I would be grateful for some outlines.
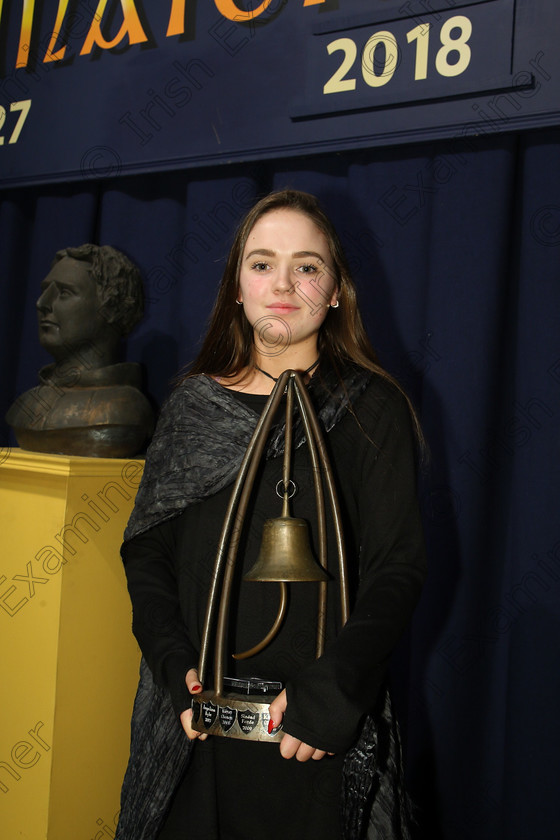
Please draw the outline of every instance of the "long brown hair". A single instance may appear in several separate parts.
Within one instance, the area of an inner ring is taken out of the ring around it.
[[[238,228],[228,258],[201,350],[187,373],[178,381],[200,374],[234,380],[236,376],[255,366],[253,330],[244,313],[243,307],[236,304],[239,290],[239,278],[243,255],[248,236],[256,223],[266,213],[280,209],[289,209],[306,215],[324,235],[328,244],[338,295],[339,307],[329,311],[319,330],[318,345],[320,358],[327,358],[337,372],[341,364],[351,361],[393,383],[405,396],[409,404],[418,439],[423,440],[417,418],[409,399],[400,386],[379,364],[377,356],[366,333],[358,307],[356,291],[339,238],[333,225],[321,207],[316,197],[308,193],[288,189],[268,194],[249,211]]]

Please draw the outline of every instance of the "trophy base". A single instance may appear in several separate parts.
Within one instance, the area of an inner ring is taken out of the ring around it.
[[[213,691],[207,690],[193,697],[192,702],[193,713],[192,728],[201,733],[254,741],[279,742],[283,736],[281,725],[268,734],[268,726],[270,718],[269,706],[275,696],[270,696],[268,700],[261,695],[251,695],[229,692],[218,695]]]

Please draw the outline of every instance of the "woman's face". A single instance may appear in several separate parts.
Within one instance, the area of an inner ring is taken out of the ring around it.
[[[244,250],[241,263],[238,298],[243,304],[245,314],[254,331],[257,350],[274,356],[290,347],[316,346],[318,331],[328,313],[330,305],[336,303],[338,289],[327,239],[311,219],[301,212],[289,209],[277,209],[268,212],[259,218],[250,232]]]

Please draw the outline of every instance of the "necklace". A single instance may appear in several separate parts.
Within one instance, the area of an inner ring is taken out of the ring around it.
[[[261,368],[257,365],[255,365],[256,369],[269,378],[276,382],[278,381],[278,377],[275,377]],[[304,371],[302,375],[304,376],[316,367],[319,363],[319,357],[317,360]]]

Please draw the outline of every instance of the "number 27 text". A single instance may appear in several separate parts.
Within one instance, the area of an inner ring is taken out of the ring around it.
[[[13,144],[17,142],[31,106],[31,99],[14,102],[10,103],[10,112],[20,112],[11,134],[8,140],[8,144]],[[6,109],[2,106],[0,106],[0,132],[2,129],[6,119]],[[0,146],[4,144],[4,136],[0,134]]]

